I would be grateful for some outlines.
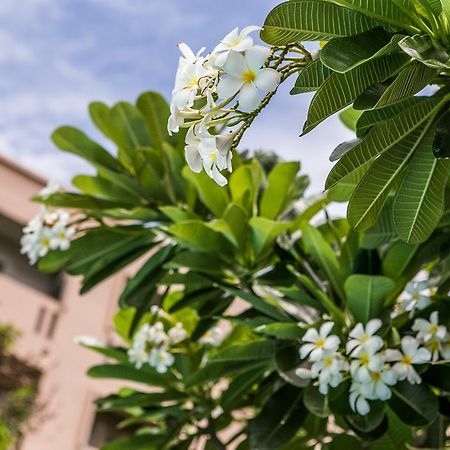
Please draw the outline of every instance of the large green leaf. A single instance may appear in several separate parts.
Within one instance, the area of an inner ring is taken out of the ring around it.
[[[343,287],[343,282],[340,267],[335,253],[332,248],[317,229],[310,225],[307,225],[302,228],[303,235],[302,236],[306,252],[311,255],[311,256],[324,272],[334,288],[341,298],[345,298]]]
[[[178,240],[182,244],[195,251],[200,251],[205,252],[216,253],[218,257],[223,256],[229,256],[231,247],[229,241],[220,233],[207,226],[206,224],[200,221],[191,220],[191,221],[182,222],[172,225],[169,230]]]
[[[415,29],[410,26],[411,21],[410,17],[397,7],[393,1],[389,0],[327,0],[355,11],[357,11],[365,15],[389,24],[399,29]]]
[[[295,0],[280,4],[271,11],[266,19],[261,36],[263,40],[269,44],[278,46],[307,40],[311,41],[339,37],[349,36],[357,34],[375,27],[377,23],[359,13],[325,1],[309,0]]]
[[[389,278],[381,276],[377,276],[361,275],[357,274],[349,277],[345,284],[345,289],[347,296],[349,308],[353,315],[356,321],[366,323],[371,319],[379,317],[385,300],[390,291],[395,288],[395,282]]]
[[[392,397],[388,404],[405,425],[406,424],[415,427],[419,427],[426,426],[434,422],[438,414],[438,400],[427,384],[418,384],[412,385],[406,381],[402,381],[392,388]]]
[[[444,69],[448,70],[449,66],[449,55],[445,49],[440,46],[440,44],[435,41],[428,35],[415,35],[413,36],[408,36],[401,40],[399,44],[404,52],[413,58],[432,68],[439,69]]]
[[[436,158],[450,158],[450,111],[447,111],[440,117],[437,123],[436,134],[433,143],[433,152]]]
[[[408,62],[409,58],[404,55],[397,53],[398,54],[387,55],[371,60],[345,73],[334,73],[328,78],[323,83],[314,96],[309,108],[307,120],[303,130],[304,134],[309,132],[329,116],[337,112],[350,104],[370,86],[376,83],[382,82],[396,73]]]
[[[402,183],[398,190],[393,207],[394,223],[400,237],[404,241],[413,244],[425,241],[431,234],[437,226],[444,210],[444,196],[445,188],[450,172],[450,160],[439,160],[434,157],[432,150],[433,134],[429,133],[423,143],[412,157]]]
[[[300,72],[295,84],[291,91],[291,95],[295,95],[297,94],[316,91],[323,83],[328,77],[332,75],[333,71],[327,67],[318,59],[308,65],[305,69]]]
[[[117,160],[106,150],[88,137],[81,131],[72,127],[66,126],[57,129],[52,135],[52,139],[55,145],[61,150],[75,154],[92,163],[96,166],[103,166],[116,171],[121,171],[124,169]]]
[[[413,96],[427,86],[437,76],[437,71],[420,63],[416,62],[402,70],[398,76],[390,86],[385,91],[375,106],[377,108],[381,108],[400,101],[409,97]]]
[[[393,45],[385,49],[391,39],[388,33],[381,28],[376,28],[352,37],[336,38],[327,43],[320,53],[320,59],[325,66],[336,72],[344,73],[365,62],[377,56],[381,56],[380,52],[383,48],[385,53],[389,53],[396,49]],[[397,45],[397,52],[399,50]]]
[[[287,162],[283,163],[277,164],[268,175],[268,184],[262,196],[260,203],[260,216],[270,219],[276,219],[284,210],[293,193],[295,186],[295,180],[301,165],[297,162]]]
[[[371,443],[371,450],[399,450],[405,448],[407,448],[406,445],[411,443],[412,439],[412,435],[410,427],[401,422],[397,416],[387,407],[386,412],[389,425],[386,433],[380,438]]]
[[[365,163],[369,162],[379,155],[392,148],[414,130],[434,116],[445,99],[434,97],[429,99],[421,101],[393,116],[372,129],[364,140],[345,155],[334,167],[329,174],[327,179],[326,186],[328,189],[337,184],[342,178],[355,171]]]
[[[290,228],[290,224],[286,222],[280,222],[264,218],[265,217],[254,217],[250,219],[249,223],[251,231],[252,244],[255,258],[261,258],[267,255],[275,243],[276,240],[279,236]]]
[[[147,123],[151,138],[154,146],[158,148],[162,148],[163,143],[170,139],[167,130],[167,121],[170,114],[170,110],[168,105],[164,98],[159,94],[155,92],[147,92],[141,95],[140,95],[137,101],[137,107],[141,112]]]
[[[111,108],[104,103],[96,101],[89,104],[89,112],[91,119],[99,131],[100,130],[108,139],[114,140],[114,135],[111,124],[110,117]]]
[[[374,226],[387,197],[395,184],[398,183],[405,168],[408,164],[413,156],[415,151],[422,146],[428,148],[429,142],[429,132],[428,127],[422,127],[413,132],[387,152],[383,153],[372,165],[356,188],[349,203],[348,218],[350,225],[357,230],[364,230]]]
[[[251,447],[260,450],[273,450],[279,448],[291,440],[295,435],[305,419],[307,414],[307,411],[302,402],[302,391],[290,385],[285,385],[275,392],[264,405],[263,408],[256,418],[250,423],[250,439]]]

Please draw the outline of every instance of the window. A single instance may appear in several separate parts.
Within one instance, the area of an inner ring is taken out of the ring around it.
[[[63,278],[61,273],[53,274],[43,274],[34,266],[30,266],[26,257],[20,254],[20,240],[22,233],[22,227],[18,224],[4,216],[0,216],[0,272],[17,280],[58,300],[61,291]]]
[[[100,448],[110,441],[123,437],[128,437],[133,432],[132,428],[127,428],[127,430],[119,430],[118,425],[124,418],[118,415],[107,413],[97,413],[94,422],[88,444],[92,447],[96,448]]]

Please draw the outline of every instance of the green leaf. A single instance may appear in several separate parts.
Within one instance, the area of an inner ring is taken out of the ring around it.
[[[363,14],[374,19],[380,20],[381,22],[390,24],[396,28],[405,29],[409,29],[411,21],[410,17],[397,7],[394,2],[390,1],[368,0],[328,0],[337,4]]]
[[[424,100],[424,97],[413,97],[383,108],[379,108],[363,112],[359,120],[358,120],[356,128],[357,136],[361,138],[366,135],[369,130],[373,127],[379,125],[385,121],[407,109],[419,102]]]
[[[438,414],[438,400],[430,389],[428,385],[424,384],[418,384],[412,385],[405,381],[399,383],[392,388],[392,397],[389,402],[389,405],[398,417],[406,424],[415,427],[421,427],[426,426],[434,422]]]
[[[220,233],[207,226],[206,224],[200,221],[190,220],[192,221],[180,222],[169,227],[169,231],[178,239],[180,243],[195,251],[216,253],[218,257],[222,256],[226,257],[230,255],[231,249],[231,245],[227,239]]]
[[[198,174],[193,172],[187,165],[182,171],[183,177],[190,181],[195,187],[202,203],[213,213],[216,218],[221,218],[230,202],[230,200],[227,189],[222,188],[203,172]]]
[[[290,385],[285,385],[275,392],[264,405],[263,408],[256,418],[250,424],[250,447],[260,450],[274,450],[289,442],[295,435],[306,418],[307,412],[302,402],[302,391]]]
[[[170,377],[167,375],[160,375],[149,369],[137,369],[131,366],[120,364],[105,364],[96,366],[88,370],[87,375],[93,378],[111,379],[136,382],[145,384],[151,386],[165,387],[169,381]]]
[[[328,407],[327,397],[323,395],[319,392],[318,388],[310,384],[304,391],[303,402],[305,406],[308,411],[316,416],[321,418],[325,418],[329,417],[331,413]]]
[[[296,0],[283,3],[275,7],[269,14],[265,21],[261,37],[268,44],[280,46],[303,41],[314,41],[338,37],[351,36],[368,30],[377,26],[376,22],[359,13],[325,1],[303,0]]]
[[[130,437],[119,439],[107,444],[103,446],[101,450],[156,450],[160,448],[167,441],[167,436],[161,436],[150,434],[145,434],[143,435],[137,435]]]
[[[320,54],[320,59],[324,65],[335,72],[344,73],[369,60],[377,55],[379,51],[389,44],[391,39],[388,33],[383,28],[379,27],[354,36],[333,39],[325,45]]]
[[[388,408],[386,408],[386,412],[388,420],[388,431],[380,438],[371,443],[371,450],[398,450],[403,448],[407,448],[407,444],[410,444],[412,440],[412,436],[411,429],[399,420],[399,418]]]
[[[333,71],[328,68],[318,59],[311,63],[306,66],[299,74],[295,84],[290,93],[294,95],[302,93],[313,92],[317,90],[323,83],[328,77],[332,75]]]
[[[110,119],[114,134],[114,140],[119,148],[119,160],[129,168],[134,167],[136,155],[135,154],[139,148],[151,147],[152,143],[145,119],[136,107],[126,102],[120,102],[113,107],[110,114]]]
[[[433,152],[435,157],[439,159],[442,158],[450,158],[450,111],[448,111],[442,115],[437,123],[436,134],[433,143]]]
[[[155,92],[146,92],[139,96],[136,104],[143,116],[147,124],[149,130],[153,145],[158,148],[162,148],[164,142],[169,140],[169,136],[167,130],[167,122],[170,115],[170,110],[168,105],[164,98],[159,94]]]
[[[129,279],[119,298],[119,303],[122,308],[129,306],[140,306],[140,302],[144,300],[145,297],[149,297],[149,291],[151,292],[155,287],[155,283],[152,279],[155,272],[159,271],[164,263],[169,260],[173,253],[173,245],[167,245],[157,251],[147,260],[133,277]]]
[[[398,76],[382,95],[374,108],[381,108],[400,101],[409,97],[413,96],[430,84],[437,75],[437,71],[420,63],[416,62],[402,70]]]
[[[88,137],[81,131],[72,127],[67,126],[59,128],[53,132],[51,138],[53,142],[59,149],[79,156],[89,162],[93,163],[96,167],[103,166],[115,171],[122,171],[123,168],[119,162],[106,150]]]
[[[424,139],[424,141],[412,157],[410,161],[402,183],[398,189],[393,208],[394,222],[400,238],[406,242],[412,244],[423,242],[428,238],[437,226],[444,211],[444,196],[445,188],[450,172],[450,161],[436,159],[431,150],[434,133],[430,132]]]
[[[342,434],[337,435],[333,435],[332,440],[326,450],[362,450],[363,448],[361,442],[357,438],[350,435]]]
[[[374,226],[381,210],[385,202],[395,183],[399,183],[399,180],[413,157],[416,151],[420,151],[420,147],[427,148],[429,143],[429,127],[422,127],[415,130],[387,152],[384,153],[374,162],[356,188],[349,203],[348,218],[350,225],[357,230],[364,230]]]
[[[288,230],[290,226],[290,224],[286,222],[279,222],[261,217],[254,217],[250,219],[249,223],[251,230],[251,234],[253,247],[255,258],[262,258],[271,250],[278,236]]]
[[[303,235],[302,236],[306,252],[311,255],[314,260],[326,274],[332,285],[341,298],[345,298],[343,287],[343,281],[340,272],[340,266],[334,251],[317,229],[310,225],[307,225],[302,228]]]
[[[107,180],[100,177],[84,175],[79,175],[73,178],[72,181],[73,186],[75,187],[85,194],[90,195],[108,200],[120,202],[134,206],[141,206],[144,202],[136,189],[123,189],[120,183],[120,175],[117,173],[117,180],[113,181]]]
[[[299,339],[305,334],[305,330],[301,328],[295,323],[283,323],[279,322],[274,324],[262,325],[256,328],[255,331],[259,333],[285,340],[294,340]]]
[[[111,110],[109,106],[101,102],[93,102],[89,104],[89,112],[91,119],[99,131],[100,130],[108,139],[114,140],[113,135],[112,126],[110,120],[110,112]]]
[[[277,321],[281,322],[285,322],[287,317],[281,309],[265,300],[257,296],[247,292],[231,288],[222,287],[225,291],[234,296],[240,298],[250,304],[254,308],[258,311],[272,318]]]
[[[265,340],[258,340],[247,343],[234,345],[220,351],[209,358],[209,362],[236,362],[267,359],[274,357],[275,352],[275,345],[273,341]]]
[[[347,108],[346,110],[342,111],[339,115],[340,118],[344,125],[348,128],[353,131],[356,131],[356,126],[362,114],[363,113],[352,108]]]
[[[401,54],[392,54],[383,56],[367,62],[343,74],[337,73],[333,73],[321,86],[314,96],[309,108],[307,121],[304,127],[303,134],[306,134],[328,117],[344,108],[350,104],[370,86],[375,83],[382,82],[400,70],[409,59]]]
[[[326,184],[327,189],[331,188],[346,176],[354,172],[365,163],[372,161],[375,157],[392,148],[414,130],[427,121],[435,114],[443,101],[441,98],[431,98],[419,102],[387,120],[375,127],[373,127],[367,136],[361,143],[345,154],[329,173]]]
[[[442,365],[436,365],[429,367],[427,371],[423,374],[423,378],[426,383],[437,388],[441,389],[446,392],[450,392],[450,364],[446,363],[448,364]]]
[[[433,41],[431,37],[427,35],[415,35],[413,36],[407,36],[399,42],[399,45],[406,54],[429,67],[437,69],[448,69],[449,55],[445,49],[441,47],[439,43]]]
[[[381,276],[360,275],[351,275],[346,281],[345,286],[345,291],[347,295],[348,302],[348,306],[357,322],[367,323],[370,319],[379,317],[382,311],[384,302],[387,296],[395,287],[395,282],[389,278]]]
[[[217,274],[223,274],[227,268],[223,261],[217,258],[214,254],[188,251],[183,251],[178,254],[167,263],[166,263],[165,267],[171,269],[188,268],[199,272]]]
[[[283,163],[277,164],[268,175],[268,184],[262,196],[260,204],[260,216],[270,219],[276,219],[284,210],[294,191],[295,185],[295,180],[301,165],[297,162],[287,162]]]

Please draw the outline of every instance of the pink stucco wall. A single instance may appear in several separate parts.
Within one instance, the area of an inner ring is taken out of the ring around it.
[[[79,335],[94,336],[105,341],[113,340],[112,319],[119,292],[126,278],[123,273],[104,283],[83,297],[78,296],[79,282],[76,278],[65,278],[60,301],[53,299],[5,275],[0,274],[0,323],[12,323],[21,331],[22,335],[15,350],[18,357],[25,359],[42,370],[43,374],[40,384],[40,397],[38,402],[43,408],[33,430],[27,434],[20,450],[86,450],[95,414],[93,400],[99,396],[108,394],[119,386],[115,383],[93,380],[86,377],[85,372],[90,366],[104,362],[102,357],[74,344],[74,338]],[[0,214],[24,225],[35,213],[39,207],[29,202],[29,198],[36,194],[42,187],[44,180],[0,156]]]

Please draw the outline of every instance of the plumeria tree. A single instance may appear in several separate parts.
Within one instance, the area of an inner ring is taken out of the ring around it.
[[[83,276],[82,292],[86,292],[111,275],[145,255],[144,262],[122,291],[114,325],[124,345],[113,348],[91,337],[78,337],[78,343],[110,358],[110,362],[90,369],[89,376],[124,380],[124,389],[98,401],[99,409],[123,414],[122,427],[130,429],[130,436],[106,445],[104,449],[336,449],[445,448],[448,439],[450,378],[450,274],[448,213],[444,213],[447,188],[446,67],[447,6],[445,2],[293,0],[280,5],[270,13],[260,35],[271,47],[255,44],[255,26],[232,30],[210,53],[179,44],[181,55],[170,106],[157,93],[142,94],[134,105],[122,102],[110,107],[97,101],[88,108],[94,124],[116,148],[109,151],[78,130],[67,126],[54,131],[53,140],[59,149],[81,156],[96,169],[96,176],[79,175],[72,180],[77,192],[64,192],[52,184],[34,199],[44,204],[40,213],[24,231],[23,252],[44,271],[66,270],[70,274]],[[250,155],[238,150],[241,137],[276,93],[279,84],[296,74],[294,93],[317,91],[312,101],[304,132],[308,132],[330,115],[352,104],[341,117],[357,133],[357,140],[338,146],[331,158],[340,160],[329,176],[327,193],[306,198],[307,177],[299,174],[300,163],[282,161],[273,154]],[[348,219],[330,217],[326,207],[332,200],[349,201]],[[314,50],[302,41],[324,41]],[[127,381],[137,382],[141,388],[127,386]],[[428,84],[436,86],[416,96]]]

